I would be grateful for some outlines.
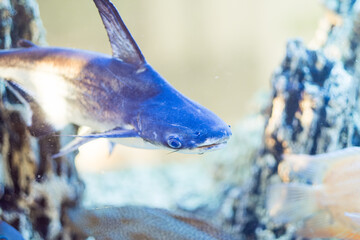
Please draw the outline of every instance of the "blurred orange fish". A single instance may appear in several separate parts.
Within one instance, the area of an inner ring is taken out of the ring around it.
[[[297,231],[298,236],[309,238],[328,238],[335,237],[345,239],[351,239],[360,240],[360,148],[356,147],[352,147],[334,152],[312,156],[308,155],[285,155],[283,161],[279,166],[278,171],[279,175],[284,182],[294,182],[276,184],[269,187],[267,193],[267,209],[270,216],[276,222],[281,224],[288,223],[294,223],[298,221],[304,221]]]

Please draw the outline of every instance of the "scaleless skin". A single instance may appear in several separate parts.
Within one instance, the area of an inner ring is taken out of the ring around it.
[[[19,49],[0,51],[0,77],[10,81],[13,87],[20,89],[32,96],[41,107],[34,111],[33,118],[42,115],[57,129],[68,123],[88,126],[96,133],[83,136],[83,140],[78,141],[69,150],[74,150],[81,144],[94,138],[105,137],[113,141],[137,147],[142,147],[146,145],[157,148],[165,148],[178,151],[200,153],[218,148],[225,145],[231,134],[230,127],[211,111],[189,99],[176,90],[151,67],[146,61],[112,3],[108,0],[94,0],[107,31],[113,52],[113,56],[74,49],[46,47],[39,47],[27,41],[21,41]],[[60,155],[69,152],[64,150]]]
[[[18,231],[14,228],[5,222],[0,220],[0,240],[24,240],[24,239]]]

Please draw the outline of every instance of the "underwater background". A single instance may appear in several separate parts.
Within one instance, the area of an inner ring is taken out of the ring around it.
[[[360,145],[360,115],[358,111],[358,79],[360,66],[357,61],[359,29],[359,1],[328,0],[320,2],[306,1],[167,1],[113,1],[120,14],[150,64],[178,90],[213,111],[232,126],[233,136],[224,149],[200,155],[175,153],[168,150],[144,150],[117,145],[110,155],[108,140],[98,139],[80,147],[74,165],[72,159],[52,161],[51,156],[43,156],[48,165],[49,173],[36,175],[32,189],[45,195],[48,201],[55,201],[56,214],[69,207],[68,220],[49,212],[57,226],[56,234],[71,225],[77,226],[90,218],[85,215],[99,209],[99,224],[93,229],[103,229],[109,219],[126,221],[122,214],[139,212],[140,225],[152,222],[154,214],[164,217],[164,224],[182,216],[176,213],[184,213],[208,220],[216,226],[240,239],[297,239],[329,236],[344,239],[359,239],[360,211],[356,196],[360,170],[359,149],[337,150]],[[91,1],[52,1],[38,0],[43,23],[46,29],[48,45],[90,50],[110,54],[111,50],[99,16]],[[60,188],[63,178],[75,189],[59,191],[60,195],[73,195],[68,202],[58,201],[47,188],[47,184]],[[37,142],[56,152],[57,140],[50,139]],[[28,205],[41,213],[41,205],[47,205],[33,193],[35,207]],[[13,193],[5,188],[4,202],[8,203]],[[18,228],[16,218],[11,218],[4,208],[8,218],[7,222]],[[127,228],[116,228],[115,232],[105,231],[115,236]],[[42,229],[41,234],[46,238],[55,233]],[[72,209],[71,200],[80,204],[78,210]],[[35,216],[37,229],[44,218]],[[19,149],[25,153],[31,145],[25,145]],[[25,169],[22,164],[14,164],[17,169]],[[155,229],[162,226],[161,222],[154,224]],[[66,131],[74,132],[76,128],[69,127]],[[53,223],[40,225],[53,228]],[[311,155],[293,156],[288,153]],[[182,225],[175,225],[174,232]]]

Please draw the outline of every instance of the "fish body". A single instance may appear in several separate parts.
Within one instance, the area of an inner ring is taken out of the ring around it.
[[[360,227],[360,213],[346,213],[344,214],[348,217],[355,223]]]
[[[126,240],[140,240],[144,239],[163,240],[224,240],[233,240],[234,238],[204,221],[196,218],[190,215],[184,215],[174,214],[166,210],[139,206],[126,206],[122,207],[109,207],[93,209],[72,209],[67,212],[69,224],[73,231],[86,237],[92,236],[99,240],[115,240],[119,239]]]
[[[137,140],[134,145],[139,146],[139,142],[150,146],[176,150],[202,152],[218,148],[224,145],[232,134],[228,125],[212,112],[199,104],[187,98],[175,89],[148,64],[111,2],[107,0],[94,0],[107,31],[113,52],[113,56],[86,51],[62,48],[39,47],[25,41],[19,44],[22,48],[12,50],[0,51],[0,76],[17,84],[36,99],[47,119],[58,129],[68,123],[88,126],[96,133],[82,136],[89,139],[103,137],[119,140],[124,139],[133,139]]]
[[[18,231],[14,228],[5,222],[0,220],[0,240],[24,240],[24,239]]]
[[[310,238],[328,238],[335,237],[345,239],[360,239],[360,226],[359,221],[353,215],[349,216],[349,213],[360,213],[360,148],[353,147],[330,153],[322,154],[314,156],[306,155],[287,155],[279,166],[279,174],[283,181],[291,183],[283,183],[270,186],[268,190],[267,207],[269,214],[273,220],[279,223],[285,223],[303,221],[303,226],[298,229],[297,234],[303,237]],[[298,180],[296,183],[294,179]]]

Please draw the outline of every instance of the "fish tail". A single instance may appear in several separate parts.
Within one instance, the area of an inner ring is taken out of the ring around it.
[[[288,184],[279,184],[271,185],[267,190],[267,199],[266,206],[269,214],[272,219],[276,222],[280,224],[301,220],[310,216],[314,214],[318,210],[317,203],[316,194],[312,186],[304,184],[298,183],[290,183]]]

